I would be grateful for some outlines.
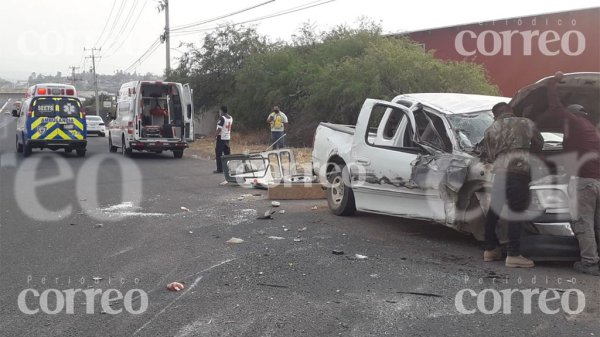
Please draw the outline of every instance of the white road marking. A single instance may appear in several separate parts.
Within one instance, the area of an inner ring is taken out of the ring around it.
[[[132,336],[135,336],[155,320],[159,316],[165,312],[165,311],[182,297],[195,287],[204,276],[200,275],[194,281],[192,285],[188,288],[183,290],[183,292],[161,310],[143,325],[132,334]],[[213,269],[220,266],[235,260],[236,259],[228,259],[217,264],[198,272],[190,276],[195,276],[204,273]],[[189,276],[184,278],[188,278]]]
[[[1,109],[0,107],[0,113],[2,112],[12,99],[10,97],[6,102],[2,107]]]

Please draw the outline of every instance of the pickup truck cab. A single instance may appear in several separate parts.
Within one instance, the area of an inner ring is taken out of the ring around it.
[[[335,215],[351,215],[358,211],[433,221],[472,235],[479,240],[484,240],[484,223],[489,203],[489,193],[493,176],[492,165],[479,159],[478,145],[483,140],[485,131],[494,122],[490,107],[499,102],[510,102],[509,98],[501,97],[447,93],[402,94],[391,101],[368,99],[363,104],[355,126],[321,123],[316,130],[312,156],[313,172],[326,189],[329,208]],[[532,204],[528,210],[527,237],[521,240],[523,254],[536,260],[573,260],[579,257],[578,245],[570,226],[571,217],[568,204],[567,183],[563,177],[551,176],[532,183]],[[561,139],[560,135],[545,133],[551,140],[545,148],[552,152],[556,151],[556,138]]]
[[[181,158],[189,142],[193,141],[194,134],[193,127],[193,111],[192,90],[188,84],[184,84],[172,82],[144,81],[134,81],[122,85],[119,91],[116,113],[110,116],[112,120],[109,125],[109,152],[116,152],[119,148],[124,156],[130,156],[133,150],[159,153],[166,151],[172,151],[175,158]]]

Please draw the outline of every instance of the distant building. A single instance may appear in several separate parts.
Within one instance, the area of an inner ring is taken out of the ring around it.
[[[433,50],[435,57],[446,60],[469,61],[481,64],[487,69],[492,83],[498,85],[503,96],[513,96],[518,89],[539,79],[552,75],[559,70],[565,72],[600,72],[600,7],[522,17],[505,19],[405,33],[401,35],[423,45],[426,50]]]

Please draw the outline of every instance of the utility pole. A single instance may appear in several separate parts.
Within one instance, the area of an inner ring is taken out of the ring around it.
[[[171,69],[170,62],[170,43],[169,8],[169,0],[162,0],[159,4],[158,11],[165,10],[165,26],[164,33],[161,37],[161,41],[165,41],[166,51],[166,75],[169,75]]]
[[[95,51],[101,51],[101,48],[92,48],[90,49],[84,48],[84,51],[91,51],[91,56],[85,57],[87,58],[91,58],[92,60],[92,69],[94,81],[95,91],[95,99],[96,111],[96,115],[100,115],[100,106],[99,102],[98,85],[96,70],[95,64],[96,58],[102,58],[100,57],[95,56]]]
[[[75,86],[76,81],[78,81],[81,79],[76,78],[76,74],[75,71],[80,68],[78,67],[72,66],[68,67],[71,69],[72,76],[71,77],[71,81]]]

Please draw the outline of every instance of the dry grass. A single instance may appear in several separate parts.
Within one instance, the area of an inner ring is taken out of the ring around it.
[[[266,143],[270,135],[262,133],[238,134],[234,133],[231,142],[230,140],[231,154],[259,152],[265,151],[270,144]],[[203,159],[210,160],[215,160],[215,139],[212,137],[205,137],[207,138],[198,139],[191,143],[189,150]],[[292,148],[296,161],[297,166],[302,166],[311,165],[311,148]]]

